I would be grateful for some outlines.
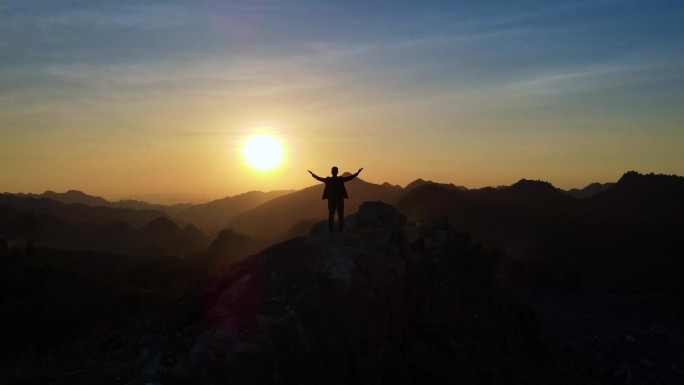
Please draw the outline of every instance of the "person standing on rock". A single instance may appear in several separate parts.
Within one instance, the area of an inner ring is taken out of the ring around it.
[[[348,199],[348,194],[344,185],[344,183],[353,179],[359,175],[363,168],[361,168],[354,174],[344,177],[338,177],[338,168],[334,166],[331,170],[332,176],[324,178],[319,177],[309,170],[307,170],[311,175],[312,177],[321,182],[325,183],[325,187],[322,198],[328,200],[328,207],[329,215],[328,220],[329,228],[329,232],[332,233],[334,228],[334,218],[335,212],[337,212],[339,223],[339,231],[344,232],[344,199]]]

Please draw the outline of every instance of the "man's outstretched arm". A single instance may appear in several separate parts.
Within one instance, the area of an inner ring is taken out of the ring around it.
[[[312,172],[310,170],[306,170],[311,174],[312,177],[321,182],[325,182],[325,179],[320,177],[316,175]]]
[[[356,173],[344,178],[344,182],[351,180],[358,176],[363,169],[364,168],[360,168]]]

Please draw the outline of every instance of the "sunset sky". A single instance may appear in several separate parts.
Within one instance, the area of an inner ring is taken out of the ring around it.
[[[591,182],[615,181],[627,170],[684,175],[684,1],[135,1],[50,1],[0,0],[0,192],[32,192],[77,190],[114,199],[162,194],[216,198],[254,190],[299,189],[316,183],[305,170],[328,176],[331,165],[352,172],[363,166],[363,180],[404,185],[418,178],[478,187],[511,184],[522,178],[546,180],[561,188],[582,187]],[[242,158],[242,147],[249,136],[266,133],[278,137],[284,147],[284,163],[272,172],[253,171]]]

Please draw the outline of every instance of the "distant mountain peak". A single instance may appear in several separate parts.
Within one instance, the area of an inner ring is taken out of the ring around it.
[[[586,198],[607,190],[611,188],[616,184],[612,182],[604,183],[593,182],[581,189],[575,188],[565,191],[562,193],[581,199]]]
[[[62,194],[51,190],[46,190],[43,194],[36,196],[38,197],[47,198],[69,204],[77,203],[92,206],[105,206],[111,203],[99,196],[92,196],[78,190],[71,189]]]
[[[426,181],[420,178],[419,178],[415,180],[407,185],[406,185],[405,189],[407,190],[411,190],[424,185],[434,183],[431,181]]]
[[[635,171],[629,171],[622,176],[616,184],[612,191],[623,199],[648,199],[659,204],[678,202],[677,204],[681,204],[684,193],[684,178],[676,175],[656,174],[652,173],[646,174],[641,174]]]
[[[522,179],[509,187],[512,191],[528,192],[559,192],[551,183],[545,181],[539,180],[532,180]]]
[[[456,190],[461,191],[468,190],[467,187],[454,185],[453,183],[438,183],[431,180],[426,180],[419,178],[408,184],[404,189],[406,191],[410,191],[415,189],[421,187],[428,185],[432,185],[439,186],[447,190]]]
[[[164,231],[181,230],[177,223],[165,217],[157,217],[148,224],[142,229],[147,230],[155,230]]]
[[[629,171],[625,173],[624,173],[618,181],[618,185],[623,185],[637,183],[642,180],[643,175],[635,171]]]
[[[645,174],[641,174],[635,171],[628,171],[619,179],[617,183],[619,186],[630,185],[641,185],[650,184],[650,185],[657,184],[662,185],[673,184],[671,185],[680,184],[684,184],[684,178],[676,175],[658,174],[653,173]]]

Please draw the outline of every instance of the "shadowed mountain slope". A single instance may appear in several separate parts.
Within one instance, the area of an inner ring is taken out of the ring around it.
[[[594,287],[620,288],[634,292],[651,292],[684,295],[684,282],[681,278],[684,266],[684,178],[678,176],[649,174],[643,175],[629,171],[612,188],[584,199],[573,220],[566,220],[558,226],[549,228],[543,243],[542,253],[549,262],[566,265],[581,273],[586,283]]]
[[[151,247],[161,250],[167,254],[182,256],[202,250],[208,245],[209,241],[206,235],[193,225],[187,225],[183,228],[168,218],[161,217],[155,219],[141,229],[138,234],[139,243],[147,247]]]
[[[519,260],[535,261],[578,274],[582,283],[590,287],[617,290],[641,291],[646,290],[684,292],[684,284],[674,276],[683,270],[684,241],[681,235],[684,221],[684,177],[663,175],[643,175],[629,171],[614,186],[581,200],[564,194],[546,182],[523,180],[508,188],[450,191],[435,185],[418,187],[400,200],[397,205],[399,211],[418,221],[441,215],[448,217],[456,229],[473,234],[474,238],[489,247],[500,248]]]
[[[193,205],[189,204],[179,204],[171,205],[151,204],[143,201],[135,200],[123,200],[112,202],[98,196],[93,196],[77,190],[69,190],[64,193],[60,193],[48,190],[41,194],[25,194],[21,193],[15,194],[5,194],[8,195],[14,195],[19,197],[38,198],[45,198],[64,203],[71,204],[80,204],[93,207],[104,206],[102,207],[118,208],[134,210],[149,210],[160,211],[168,214],[173,215]]]
[[[16,244],[36,243],[41,246],[69,249],[87,249],[135,255],[166,254],[181,256],[203,250],[210,243],[206,235],[193,225],[187,225],[183,228],[170,219],[166,213],[149,210],[133,210],[100,206],[94,207],[78,204],[67,204],[44,198],[29,198],[3,194],[0,198],[0,237]]]
[[[598,214],[616,218],[651,218],[667,216],[684,210],[684,177],[673,175],[651,174],[643,175],[633,171],[624,174],[613,187],[588,198],[590,209]]]
[[[107,206],[111,203],[101,197],[93,196],[89,195],[77,190],[69,190],[64,193],[59,193],[49,190],[38,196],[39,197],[47,198],[69,204],[74,203],[79,203],[84,205],[93,206]]]
[[[220,231],[227,228],[230,220],[236,215],[254,208],[263,203],[278,197],[291,193],[293,191],[277,191],[267,192],[254,191],[231,197],[227,197],[203,204],[195,205],[179,212],[175,216],[185,222],[194,224],[212,237]]]
[[[55,201],[68,204],[78,204],[95,208],[99,207],[116,208],[139,211],[154,211],[158,213],[162,213],[166,216],[171,216],[178,221],[195,225],[204,232],[212,237],[218,234],[221,230],[226,228],[228,221],[235,215],[249,210],[272,199],[293,192],[289,190],[265,192],[254,191],[230,197],[226,197],[202,204],[182,204],[168,205],[152,204],[137,200],[123,200],[111,202],[97,196],[92,196],[77,190],[70,190],[64,193],[59,193],[52,191],[47,191],[42,194],[2,194],[7,197],[30,198],[38,199],[45,198]],[[141,226],[141,223],[134,223],[135,226]]]
[[[220,232],[206,250],[193,257],[200,263],[207,268],[207,274],[212,276],[223,273],[235,264],[269,246],[268,244],[262,241],[254,239],[245,235],[234,232],[233,230],[227,229]]]
[[[9,194],[0,194],[0,205],[9,207],[19,212],[30,212],[36,215],[47,215],[62,221],[74,224],[75,223],[87,222],[102,223],[114,219],[124,221],[137,228],[141,227],[158,217],[170,217],[167,213],[155,210],[139,210],[118,208],[99,206],[94,207],[80,203],[67,204],[54,200],[46,198],[33,198],[25,197]]]
[[[571,196],[578,198],[586,198],[594,195],[600,192],[607,190],[616,184],[611,182],[612,183],[592,183],[588,185],[581,189],[575,188],[565,191],[565,193]]]
[[[548,183],[540,181],[523,180],[509,187],[499,188],[486,188],[475,190],[448,190],[436,184],[419,187],[410,192],[397,203],[397,209],[413,220],[421,221],[440,216],[447,216],[454,227],[460,231],[472,233],[475,238],[489,247],[503,249],[515,256],[528,256],[536,249],[535,241],[550,223],[554,223],[557,218],[565,216],[573,209],[576,199],[565,195]]]
[[[453,184],[441,183],[437,183],[430,180],[426,181],[419,178],[410,183],[404,187],[405,192],[409,192],[418,187],[430,184],[435,184],[440,186],[448,190],[466,190],[468,189],[462,186],[457,186]]]

